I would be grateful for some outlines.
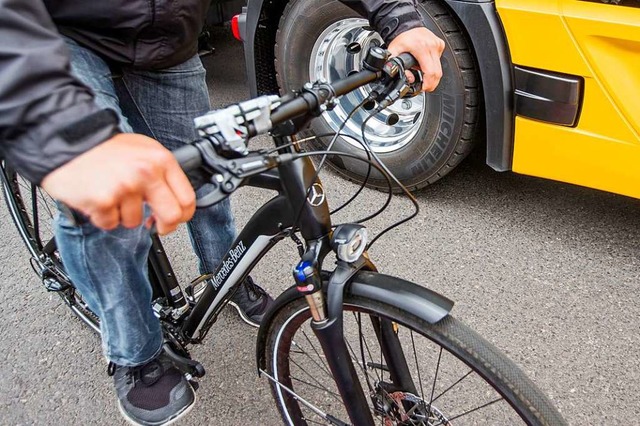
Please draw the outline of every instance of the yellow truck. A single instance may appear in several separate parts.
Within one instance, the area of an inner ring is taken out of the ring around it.
[[[499,0],[493,1],[417,0],[425,25],[446,41],[447,47],[442,58],[444,77],[436,92],[400,101],[368,122],[367,139],[386,164],[412,189],[422,188],[449,173],[475,146],[486,146],[486,163],[494,169],[547,178],[640,198],[640,0]],[[362,17],[337,0],[250,0],[237,21],[244,42],[248,76],[253,95],[298,88],[306,81],[322,78],[329,80],[358,69],[365,51],[384,42]],[[365,96],[364,92],[341,98],[338,106],[313,123],[310,133],[321,134],[336,130],[342,119]],[[368,168],[359,162],[335,157],[332,166],[350,179],[363,180]],[[369,111],[358,113],[344,131],[349,135],[360,136],[360,125]],[[337,147],[342,150],[362,153],[362,147],[347,137],[339,139]],[[386,185],[375,175],[368,183],[373,187]],[[329,140],[318,139],[312,144],[322,148]]]

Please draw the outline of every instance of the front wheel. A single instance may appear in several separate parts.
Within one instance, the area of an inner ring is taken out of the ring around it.
[[[448,425],[505,424],[561,425],[564,421],[552,404],[524,374],[492,345],[450,315],[434,325],[390,305],[347,294],[344,301],[344,331],[346,345],[366,395],[375,424],[390,425]],[[272,391],[285,425],[349,424],[349,420],[320,346],[310,326],[310,311],[304,299],[296,299],[283,307],[269,324],[266,349],[267,371],[278,383],[272,383]]]

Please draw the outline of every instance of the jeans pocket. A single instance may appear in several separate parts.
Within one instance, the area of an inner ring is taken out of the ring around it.
[[[58,211],[54,220],[54,222],[59,231],[64,232],[69,235],[79,236],[82,235],[88,235],[100,230],[93,225],[92,225],[88,218],[83,218],[82,223],[78,223],[78,219],[74,218],[68,207],[64,206],[58,201],[56,201]]]

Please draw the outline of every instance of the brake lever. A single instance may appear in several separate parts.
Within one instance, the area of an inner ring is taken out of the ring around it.
[[[233,160],[226,160],[217,153],[214,144],[215,137],[209,137],[194,145],[200,152],[202,159],[202,164],[210,178],[205,180],[205,183],[213,186],[210,192],[203,196],[196,199],[196,208],[204,208],[215,204],[227,198],[242,182],[242,178],[237,177],[229,172],[225,164]]]
[[[253,176],[276,167],[280,164],[282,155],[275,156],[255,155],[250,155],[242,158],[230,159],[224,159],[217,156],[213,156],[209,154],[209,158],[204,159],[207,165],[213,172],[209,183],[215,187],[206,195],[196,200],[196,208],[202,208],[207,207],[217,203],[225,199],[241,186],[246,178]]]
[[[378,95],[377,99],[378,105],[375,112],[379,112],[388,107],[401,98],[409,96],[415,96],[415,94],[412,94],[412,86],[407,83],[405,79],[399,79],[396,84],[390,87],[384,92]]]
[[[414,97],[421,93],[423,78],[421,71],[412,69],[405,69],[404,62],[400,57],[395,57],[385,63],[384,72],[388,77],[389,81],[380,83],[374,87],[371,93],[375,93],[374,97],[378,104],[375,112],[379,112],[386,108],[399,99],[409,97]],[[405,71],[411,72],[414,78],[414,83],[408,83]],[[388,84],[394,81],[395,79],[395,84]]]

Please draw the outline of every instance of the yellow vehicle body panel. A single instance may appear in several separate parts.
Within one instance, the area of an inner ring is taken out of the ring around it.
[[[584,78],[584,97],[579,119],[576,127],[567,127],[516,117],[513,165],[513,172],[548,178],[640,198],[640,8],[636,8],[576,0],[496,0],[496,6],[505,29],[513,64],[580,76]]]

